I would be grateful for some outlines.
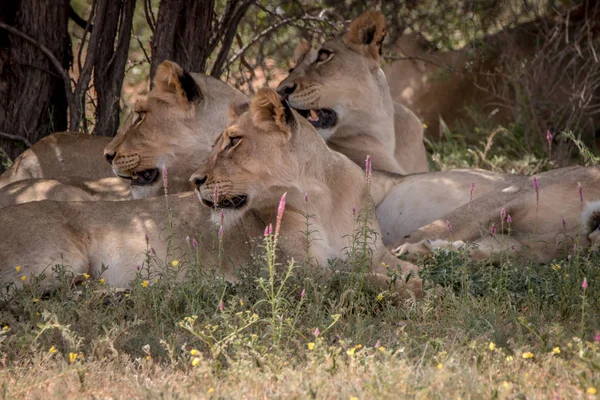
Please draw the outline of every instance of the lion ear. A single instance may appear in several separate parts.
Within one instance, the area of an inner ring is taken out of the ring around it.
[[[202,97],[201,90],[191,75],[185,71],[176,63],[168,60],[162,62],[158,67],[153,80],[154,88],[161,93],[168,95],[172,95],[176,102],[183,104],[200,101]]]
[[[256,126],[264,130],[269,130],[276,129],[291,136],[292,127],[295,123],[295,118],[291,109],[287,101],[282,102],[275,91],[269,88],[261,88],[252,99],[250,107],[253,121]]]
[[[386,21],[385,17],[382,13],[375,11],[367,11],[354,20],[350,25],[348,32],[344,35],[343,39],[347,46],[356,51],[372,58],[379,63],[382,52],[382,44],[387,32],[386,27]]]

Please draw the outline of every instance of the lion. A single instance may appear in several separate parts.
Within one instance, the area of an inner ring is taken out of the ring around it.
[[[28,179],[44,178],[49,179],[60,179],[66,176],[77,176],[91,180],[113,177],[111,169],[103,159],[103,149],[110,142],[112,138],[91,135],[77,132],[58,132],[43,138],[16,158],[13,164],[0,177],[0,188],[17,181]]]
[[[210,152],[214,136],[221,133],[228,123],[230,106],[234,109],[245,110],[249,103],[245,95],[225,83],[206,75],[186,72],[177,63],[165,61],[159,65],[154,77],[154,87],[145,98],[138,100],[135,104],[133,112],[114,138],[104,149],[104,154],[116,176],[130,180],[133,199],[147,198],[163,193],[163,170],[167,169],[169,193],[175,193],[191,190],[188,179]]]
[[[597,245],[600,238],[600,166],[559,168],[531,177],[508,175],[503,176],[504,181],[472,201],[468,201],[454,210],[407,234],[396,244],[396,253],[426,254],[437,248],[459,248],[468,242],[474,245],[470,252],[474,259],[486,258],[497,252],[504,251],[515,252],[541,263],[546,263],[574,248],[584,248]],[[403,211],[407,213],[428,213],[427,207],[421,211],[416,205],[417,200],[421,205],[424,197],[441,199],[447,196],[444,185],[431,185],[427,191],[405,187],[405,197],[412,197],[414,209]],[[466,191],[471,178],[466,171],[448,171],[456,173],[455,182]]]
[[[206,75],[186,72],[174,62],[164,61],[158,68],[154,78],[154,87],[145,98],[140,99],[114,138],[108,143],[94,139],[82,138],[80,142],[103,143],[106,147],[100,150],[93,145],[94,151],[100,151],[91,160],[83,161],[75,157],[81,163],[84,174],[94,169],[88,163],[99,163],[118,177],[91,179],[61,175],[55,179],[33,180],[21,180],[3,188],[0,192],[0,206],[44,199],[62,201],[120,200],[146,198],[164,193],[162,174],[163,167],[168,171],[168,192],[175,193],[191,190],[188,181],[189,176],[200,164],[211,149],[213,136],[224,129],[229,119],[229,106],[242,110],[247,108],[248,101],[246,96],[221,81]],[[48,142],[65,141],[64,134],[56,134],[43,140]],[[78,143],[74,135],[70,135],[71,145]],[[32,157],[24,153],[18,160],[26,160]],[[74,160],[65,156],[59,159],[70,163]],[[14,172],[20,171],[21,161]],[[43,146],[46,150],[52,146]]]
[[[368,195],[360,168],[343,155],[329,149],[314,127],[282,101],[272,89],[261,89],[252,100],[250,110],[243,114],[217,138],[206,162],[191,176],[200,202],[193,193],[167,195],[167,202],[172,214],[168,216],[164,197],[122,202],[62,202],[48,201],[10,206],[0,211],[5,233],[0,246],[0,275],[6,280],[20,285],[60,264],[68,266],[79,280],[97,279],[103,266],[109,267],[101,274],[107,284],[120,287],[127,286],[136,275],[136,268],[149,254],[171,266],[175,258],[182,265],[189,265],[198,254],[206,265],[215,266],[210,257],[215,226],[211,219],[219,220],[223,210],[223,234],[224,262],[218,271],[227,279],[233,279],[232,267],[250,261],[251,239],[263,236],[266,224],[274,223],[282,258],[291,257],[300,262],[306,258],[306,238],[301,232],[306,228],[304,212],[311,214],[313,235],[308,261],[316,265],[326,265],[329,259],[345,256],[352,235],[359,225],[351,210],[367,207]],[[411,290],[418,296],[422,292],[415,265],[397,259],[381,243],[377,222],[372,214],[368,219],[375,236],[371,242],[372,271],[379,282],[387,281],[385,264],[391,266],[400,265],[404,278],[393,281],[399,291]],[[184,237],[199,238],[198,250],[185,241]],[[279,199],[286,192],[285,210]],[[172,230],[165,229],[168,221]]]
[[[302,42],[295,53],[296,65],[278,87],[278,93],[286,99],[292,107],[311,122],[331,148],[347,156],[356,163],[363,166],[367,155],[371,155],[373,169],[402,174],[424,172],[429,169],[423,139],[423,126],[415,115],[407,108],[393,101],[386,78],[381,68],[381,46],[386,33],[386,20],[382,13],[371,11],[362,14],[350,24],[348,31],[342,36],[325,42],[317,49],[312,49],[306,41]]]

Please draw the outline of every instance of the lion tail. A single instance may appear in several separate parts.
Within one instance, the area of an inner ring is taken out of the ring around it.
[[[600,234],[600,201],[587,202],[581,214],[581,219],[582,233],[588,237],[595,233]]]

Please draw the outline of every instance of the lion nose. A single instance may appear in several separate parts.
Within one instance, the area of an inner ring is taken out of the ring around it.
[[[116,156],[116,153],[105,153],[105,158],[107,159],[108,163],[112,165],[112,163]]]
[[[297,88],[297,83],[292,83],[294,84],[284,84],[277,89],[278,94],[283,98],[281,99],[287,99]]]
[[[195,177],[193,178],[193,182],[195,186],[199,191],[201,186],[206,182],[207,178],[207,176],[203,176],[205,177]]]

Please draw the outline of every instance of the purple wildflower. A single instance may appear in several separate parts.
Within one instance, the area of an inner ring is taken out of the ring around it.
[[[452,225],[450,221],[448,220],[446,220],[447,228],[449,233],[452,233]]]
[[[507,210],[503,207],[500,212],[500,213],[502,224],[505,220],[507,215],[506,211]]]
[[[314,336],[317,337],[320,335],[320,331],[318,327],[314,330]]]
[[[141,266],[139,265],[137,265],[136,268],[137,271],[140,271],[141,270]]]
[[[584,277],[583,281],[581,286],[584,291],[587,290],[588,286],[588,283],[586,278]]]
[[[300,297],[301,299],[305,297],[305,289],[303,288],[301,292]]]
[[[199,246],[199,245],[198,241],[194,238],[192,238],[192,245],[194,248],[198,248]]]
[[[551,130],[547,130],[546,135],[546,139],[548,143],[548,144],[550,147],[552,142],[553,136],[550,131]]]
[[[371,156],[369,155],[367,155],[365,163],[366,176],[366,180],[367,184],[370,184],[372,175],[372,165]]]
[[[495,223],[492,223],[490,230],[491,235],[495,237],[496,233],[496,228]]]
[[[307,204],[308,201],[308,197],[309,199],[308,194],[309,193],[305,193],[304,196],[304,200]]]
[[[564,216],[563,215],[562,220],[563,229],[566,230],[566,220]]]
[[[377,348],[381,347],[381,344],[379,340],[378,339],[374,347]]]
[[[149,236],[146,232],[145,237],[146,245],[150,244],[149,243]]]
[[[510,213],[509,215],[508,213],[507,218],[506,220],[507,224],[511,224],[512,223],[512,219]]]
[[[594,337],[594,341],[596,342],[600,342],[600,332],[596,332]]]
[[[276,223],[275,236],[276,237],[278,236],[281,226],[282,219],[283,215],[285,209],[287,192],[283,194],[281,198],[278,206]]]
[[[219,228],[218,235],[218,239],[221,240],[222,240],[223,236],[223,228],[222,224]]]
[[[223,312],[224,308],[223,300],[220,300],[219,305],[219,311]]]
[[[167,176],[168,178],[167,169],[164,165],[162,168],[163,180],[163,186],[166,191],[168,186],[168,181]]]

